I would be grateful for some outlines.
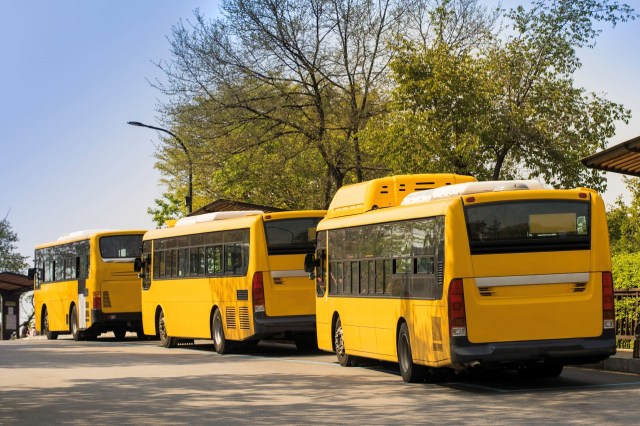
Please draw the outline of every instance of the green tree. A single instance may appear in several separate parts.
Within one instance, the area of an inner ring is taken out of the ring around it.
[[[9,221],[8,220],[8,214],[0,222],[0,271],[5,271],[19,273],[24,273],[28,266],[27,260],[28,256],[23,256],[15,251],[17,248],[15,244],[19,241],[17,234],[13,231]]]
[[[631,200],[629,204],[625,203],[623,197],[619,196],[616,200],[613,205],[609,206],[607,216],[612,254],[622,253],[636,253],[640,252],[640,179],[624,177],[625,184],[631,196]]]
[[[387,47],[404,35],[426,41],[432,30],[424,25],[424,15],[430,8],[432,0],[225,0],[221,18],[210,22],[197,12],[194,23],[175,25],[171,39],[172,61],[158,64],[168,78],[156,86],[174,99],[161,110],[168,125],[184,138],[199,159],[196,174],[201,176],[198,186],[212,194],[233,192],[230,198],[271,204],[282,207],[319,207],[327,205],[336,189],[344,184],[389,173],[389,168],[384,161],[376,162],[361,140],[362,131],[368,123],[386,114],[389,101],[389,62],[395,52]],[[450,25],[446,34],[465,44],[474,39],[474,31],[485,23],[475,15],[477,0],[455,0],[463,25]],[[180,160],[169,143],[159,155],[159,167],[169,180],[178,173]]]
[[[432,45],[403,44],[391,65],[397,85],[394,95],[396,108],[382,128],[371,129],[372,144],[387,145],[378,150],[379,160],[383,161],[385,151],[405,153],[408,149],[402,136],[408,136],[419,154],[396,160],[401,171],[435,170],[443,165],[453,171],[473,174],[482,179],[497,179],[518,177],[541,178],[553,185],[568,187],[581,185],[603,190],[606,185],[602,173],[582,167],[580,159],[604,147],[615,131],[615,120],[627,121],[631,113],[620,105],[575,86],[572,75],[582,66],[575,50],[594,46],[599,32],[596,23],[609,23],[613,25],[637,17],[631,6],[608,0],[587,0],[578,2],[570,0],[535,0],[528,10],[521,6],[506,13],[508,34],[486,34],[485,42],[469,47],[451,43],[441,31]],[[434,28],[448,28],[453,16],[448,1],[443,1],[430,17]]]
[[[171,192],[164,192],[163,198],[154,200],[156,206],[155,208],[149,207],[146,212],[153,217],[154,223],[159,227],[163,226],[167,220],[173,220],[178,219],[186,214],[186,210],[183,205],[180,199]]]

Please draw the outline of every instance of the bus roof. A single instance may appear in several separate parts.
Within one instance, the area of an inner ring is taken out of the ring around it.
[[[63,235],[59,237],[54,241],[37,245],[36,249],[65,244],[72,242],[80,241],[89,239],[95,236],[112,235],[142,234],[144,234],[148,230],[136,229],[127,230],[125,229],[89,229],[87,230],[74,231]]]
[[[381,208],[398,206],[408,194],[440,187],[466,182],[476,182],[475,178],[469,175],[444,174],[426,174],[400,175],[381,178],[342,187],[336,193],[329,207],[327,217],[331,218],[358,214]]]
[[[492,181],[470,182],[457,184],[441,187],[426,191],[412,193],[406,196],[401,205],[407,205],[427,202],[433,200],[458,196],[488,192],[494,192],[520,190],[546,189],[543,184],[535,180],[506,180],[504,181]]]
[[[169,237],[174,236],[195,234],[223,230],[229,230],[247,228],[251,226],[255,222],[259,220],[269,221],[270,220],[289,219],[307,217],[325,217],[326,211],[322,210],[300,210],[298,211],[285,211],[281,212],[265,213],[261,211],[234,211],[218,212],[184,218],[179,220],[174,227],[163,228],[151,230],[146,233],[144,238],[145,240]],[[201,216],[209,216],[198,220],[193,220]]]

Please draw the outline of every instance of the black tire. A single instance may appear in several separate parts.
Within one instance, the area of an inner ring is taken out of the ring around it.
[[[96,341],[98,337],[98,336],[97,332],[87,331],[85,333],[85,340],[90,341]]]
[[[113,331],[113,332],[117,341],[121,341],[125,339],[126,333],[126,329],[122,328],[118,328],[114,330]]]
[[[334,347],[337,357],[339,364],[344,367],[351,367],[356,365],[356,356],[348,355],[345,350],[345,344],[343,335],[343,331],[340,318],[338,317],[335,324],[334,333]]]
[[[313,335],[303,335],[301,336],[295,336],[294,340],[297,350],[301,352],[314,352],[318,351],[317,336]]]
[[[77,309],[75,305],[73,305],[71,311],[69,319],[69,324],[70,332],[73,338],[73,340],[78,341],[84,340],[84,333],[81,332],[79,328]]]
[[[530,378],[552,378],[559,377],[563,370],[563,364],[527,364],[529,365],[524,365],[518,368],[518,373],[521,377]]]
[[[233,350],[233,343],[227,340],[224,334],[224,330],[221,313],[219,309],[217,309],[214,314],[211,327],[212,338],[216,352],[222,355],[231,353]]]
[[[136,329],[135,334],[136,332],[136,336],[139,341],[150,340],[150,336],[145,335],[143,330],[140,326],[140,328]]]
[[[410,383],[424,382],[426,378],[427,367],[415,364],[413,360],[408,327],[406,323],[402,323],[397,338],[397,346],[398,362],[402,378],[405,382]]]
[[[49,330],[49,320],[48,311],[45,307],[43,314],[41,330],[42,330],[42,334],[44,334],[48,340],[56,340],[58,336],[58,332],[53,332]]]
[[[157,327],[159,337],[161,346],[167,348],[174,348],[177,342],[175,338],[168,335],[165,323],[164,315],[163,311],[160,311]]]

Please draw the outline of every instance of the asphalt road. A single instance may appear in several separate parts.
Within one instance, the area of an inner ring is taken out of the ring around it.
[[[127,424],[132,423],[233,424],[416,424],[420,423],[517,424],[634,424],[640,416],[640,376],[579,368],[566,368],[559,379],[523,379],[510,372],[457,375],[442,383],[407,384],[403,382],[395,365],[374,363],[365,367],[343,368],[338,365],[333,354],[300,354],[289,344],[262,344],[243,354],[219,356],[205,340],[192,346],[164,350],[154,341],[139,342],[134,339],[118,342],[107,337],[91,342],[75,342],[63,336],[57,341],[34,339],[0,342],[0,424]]]

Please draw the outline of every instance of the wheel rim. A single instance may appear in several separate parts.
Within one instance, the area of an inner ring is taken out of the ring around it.
[[[335,336],[335,349],[337,354],[341,356],[345,354],[344,342],[343,337],[343,333],[341,325],[341,323],[338,323],[336,327]]]
[[[72,334],[74,337],[74,339],[77,335],[78,331],[77,316],[75,308],[74,308],[71,315],[71,328]]]
[[[221,316],[217,315],[214,318],[214,338],[215,342],[214,342],[217,346],[222,340],[222,329],[220,317]]]
[[[404,334],[400,335],[399,347],[399,362],[403,370],[407,371],[409,367],[409,358],[408,354],[409,352],[408,348],[409,348],[408,336]]]
[[[161,314],[159,320],[159,333],[160,337],[163,341],[167,339],[167,334],[165,324],[164,314]]]
[[[45,310],[43,317],[43,330],[45,334],[49,333],[49,327],[48,316],[48,312]]]

